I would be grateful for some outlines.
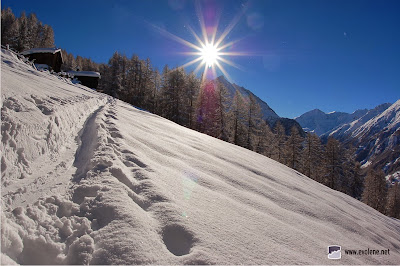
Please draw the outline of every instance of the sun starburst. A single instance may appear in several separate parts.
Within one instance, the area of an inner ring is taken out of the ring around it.
[[[223,63],[236,68],[242,69],[239,65],[232,62],[229,58],[233,56],[244,56],[249,54],[243,52],[225,51],[231,49],[232,45],[239,41],[239,40],[224,43],[225,39],[239,21],[245,10],[242,10],[222,32],[217,39],[218,22],[214,25],[206,25],[199,3],[196,7],[197,14],[201,30],[202,38],[189,26],[187,27],[190,31],[196,40],[197,44],[192,43],[156,26],[160,33],[194,50],[194,51],[185,53],[185,54],[197,57],[181,66],[184,68],[192,65],[198,63],[198,64],[194,71],[196,74],[204,66],[203,75],[203,82],[210,70],[214,78],[218,69],[226,78],[231,79],[225,68],[222,64]]]

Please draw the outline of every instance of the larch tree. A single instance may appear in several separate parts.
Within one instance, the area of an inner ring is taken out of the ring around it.
[[[362,202],[383,213],[384,213],[385,209],[386,199],[386,182],[384,172],[381,170],[376,171],[372,169],[367,173],[364,183],[364,189],[362,195]]]
[[[260,133],[260,129],[262,118],[262,113],[261,108],[255,96],[251,93],[249,95],[248,113],[247,116],[247,140],[246,147],[250,150],[255,151],[257,148],[257,140]]]
[[[348,184],[349,188],[349,195],[359,200],[361,199],[363,188],[364,179],[362,174],[361,171],[361,164],[358,162],[353,162],[355,163],[352,165],[352,169],[353,168],[351,172],[349,172],[349,178],[348,176],[349,182]]]
[[[399,182],[394,182],[388,189],[386,205],[386,215],[399,219],[400,219],[400,187]]]
[[[35,14],[33,13],[32,13],[28,15],[27,22],[27,35],[26,44],[28,49],[34,48],[37,47],[40,42],[39,37],[39,31],[42,29],[39,29],[39,23],[37,18]]]
[[[339,141],[333,138],[329,138],[325,148],[324,159],[324,163],[325,167],[323,184],[324,184],[333,189],[339,190],[342,186],[344,175],[343,163],[344,159],[344,150]]]
[[[217,89],[217,83],[213,81],[204,81],[201,86],[197,108],[198,112],[198,125],[201,131],[202,132],[211,136],[217,137],[219,132],[219,126],[218,124],[219,120],[217,119],[218,113],[218,101],[217,94],[218,96]]]
[[[119,98],[122,96],[121,93],[123,89],[122,88],[122,76],[123,74],[120,69],[122,56],[117,52],[116,51],[110,59],[108,63],[110,71],[110,74],[107,86],[108,88],[109,89],[105,92],[108,94],[114,97]],[[76,59],[76,64],[81,64],[78,56]]]
[[[262,120],[260,124],[260,128],[259,133],[257,140],[256,152],[264,155],[270,158],[272,158],[272,146],[274,142],[274,135],[267,122],[263,120]]]
[[[302,146],[303,138],[300,136],[299,131],[295,125],[291,129],[291,133],[287,140],[285,145],[286,147],[286,165],[296,170],[300,170],[302,159]]]
[[[322,152],[323,154],[322,145],[320,139],[316,134],[311,133],[307,133],[304,146],[303,153],[303,162],[302,173],[309,177],[318,182],[322,182],[321,174],[322,170],[321,164],[322,166]]]
[[[42,41],[40,45],[41,47],[50,48],[54,47],[55,46],[54,41],[54,33],[52,27],[48,25],[44,25],[43,30],[43,36]]]
[[[18,27],[18,38],[17,45],[16,49],[21,52],[27,49],[28,49],[27,39],[28,35],[28,21],[25,12],[22,12],[20,17],[16,20],[18,20],[19,29]]]
[[[7,8],[8,9],[2,9],[1,14],[1,44],[4,45],[10,45],[10,46],[15,48],[17,44],[18,27],[18,23],[16,18],[11,9]]]
[[[192,71],[188,76],[187,79],[187,89],[186,94],[187,92],[188,106],[188,114],[187,112],[188,118],[188,127],[192,129],[196,128],[195,127],[196,109],[196,100],[198,96],[200,88],[200,81]]]
[[[238,90],[236,90],[233,98],[233,102],[231,110],[232,112],[232,129],[233,143],[240,146],[245,147],[247,145],[245,124],[246,118],[247,108],[245,104],[244,100],[241,94]]]
[[[149,109],[154,113],[159,114],[159,95],[161,87],[161,76],[157,68],[153,73],[153,86],[150,99],[151,108]]]
[[[231,130],[229,120],[230,122],[229,112],[229,108],[230,102],[229,93],[225,86],[220,82],[218,80],[217,85],[217,112],[216,116],[217,122],[217,138],[221,139],[225,141],[229,142],[230,138],[230,134]]]
[[[184,97],[184,90],[186,86],[186,75],[183,68],[176,68],[170,71],[169,71],[166,78],[168,86],[163,90],[164,96],[165,117],[179,124],[185,123],[183,113],[185,112],[184,108],[185,106],[183,101]]]
[[[282,124],[278,121],[276,123],[274,128],[275,142],[273,153],[273,158],[277,161],[281,163],[285,164],[286,160],[285,152],[285,148],[286,138],[285,129]]]

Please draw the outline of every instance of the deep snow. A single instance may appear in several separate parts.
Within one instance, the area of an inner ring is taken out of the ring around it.
[[[127,104],[44,72],[39,72],[24,64],[11,54],[2,50],[2,144],[2,190],[1,239],[2,263],[43,264],[137,264],[325,264],[397,264],[400,260],[400,221],[385,216],[347,195],[330,189],[266,157],[185,128],[155,115],[137,109]],[[353,256],[342,254],[342,260],[328,260],[327,247],[332,244],[341,245],[343,249],[390,249],[390,256]]]

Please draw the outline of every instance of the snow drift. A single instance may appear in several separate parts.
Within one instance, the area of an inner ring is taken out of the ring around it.
[[[329,189],[297,172],[261,155],[185,128],[155,115],[137,109],[127,104],[44,72],[33,70],[7,51],[2,50],[2,159],[2,190],[1,239],[2,263],[41,264],[294,264],[365,264],[372,263],[397,264],[400,260],[400,221],[385,216],[345,194]],[[340,261],[328,260],[327,247],[332,244],[341,245],[343,249],[390,249],[390,256],[352,256],[343,254]]]

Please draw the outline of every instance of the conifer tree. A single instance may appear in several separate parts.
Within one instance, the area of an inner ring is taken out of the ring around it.
[[[229,142],[230,138],[230,134],[231,130],[229,121],[230,119],[229,114],[229,110],[230,100],[228,91],[224,85],[220,82],[218,80],[217,85],[217,92],[216,90],[217,98],[217,112],[216,116],[217,122],[216,120],[217,128],[217,138],[221,139],[225,141]]]
[[[267,122],[263,120],[262,120],[260,124],[260,128],[259,135],[257,139],[257,145],[256,152],[264,155],[270,158],[272,158],[272,153],[273,149],[272,146],[274,142],[274,135]]]
[[[246,113],[247,108],[245,105],[243,98],[241,94],[238,90],[236,90],[234,95],[232,107],[232,120],[233,128],[232,126],[233,143],[240,146],[245,147],[247,146],[246,133],[245,127],[244,123],[246,118]]]
[[[44,25],[43,30],[43,36],[42,41],[40,45],[40,46],[46,48],[51,48],[55,46],[54,43],[54,33],[52,27],[48,25]]]
[[[186,75],[183,68],[177,68],[172,70],[167,73],[165,86],[163,87],[164,113],[165,117],[179,124],[183,124],[186,123],[183,113],[185,113],[184,106],[185,108],[184,99],[184,92],[186,85]]]
[[[218,92],[217,91],[217,84],[213,81],[204,81],[201,86],[198,102],[198,125],[201,131],[202,132],[209,135],[214,137],[218,137],[219,132],[218,119],[218,108],[219,102],[217,96]]]
[[[1,14],[1,44],[4,45],[10,45],[10,46],[15,48],[17,44],[17,40],[16,37],[18,34],[18,24],[16,19],[11,9],[7,8],[8,9],[2,9]]]
[[[390,186],[388,190],[387,197],[386,209],[386,213],[388,216],[400,219],[400,186],[398,182],[396,182]]]
[[[386,187],[386,182],[384,174],[382,170],[376,171],[372,169],[367,173],[364,183],[364,189],[362,195],[362,202],[383,213],[385,210],[386,192],[387,194]]]
[[[153,73],[153,88],[151,94],[151,96],[149,100],[151,105],[150,111],[154,112],[152,113],[160,114],[159,111],[159,95],[161,87],[161,76],[157,68]]]
[[[341,188],[344,176],[344,171],[342,166],[343,166],[344,151],[339,141],[333,138],[329,138],[325,150],[324,158],[325,172],[324,179],[323,183],[329,187],[337,190]]]
[[[199,80],[194,73],[195,72],[190,72],[187,78],[187,89],[188,109],[188,114],[187,112],[188,118],[188,127],[192,129],[196,128],[195,127],[196,107],[196,99],[197,99],[200,88],[200,82]]]
[[[40,43],[40,38],[39,38],[41,33],[38,31],[41,31],[41,28],[39,28],[39,23],[37,18],[35,14],[33,13],[32,13],[28,15],[27,24],[27,35],[26,44],[28,49],[38,47]]]
[[[164,117],[167,117],[169,103],[168,92],[170,86],[169,84],[169,80],[168,75],[169,77],[170,70],[168,65],[165,65],[162,72],[161,79],[162,84],[161,86],[159,104],[160,102],[160,115]]]
[[[304,146],[302,158],[303,158],[303,162],[302,173],[316,181],[322,182],[322,177],[321,173],[322,169],[321,164],[322,166],[322,147],[321,142],[319,138],[316,134],[307,133]]]
[[[291,127],[291,133],[289,137],[286,142],[286,158],[287,166],[291,167],[291,168],[296,170],[300,170],[301,163],[302,145],[303,139],[302,139],[296,126]]]
[[[361,173],[361,164],[358,162],[354,162],[352,166],[353,167],[353,171],[349,172],[349,179],[350,181],[348,185],[349,185],[349,195],[359,200],[361,199],[362,192],[363,186],[363,181],[364,183],[363,177]]]
[[[116,51],[110,59],[108,65],[109,65],[110,73],[109,80],[107,85],[108,89],[106,93],[114,97],[119,98],[122,90],[122,74],[120,68],[121,55],[117,52]],[[77,55],[76,62],[78,65],[79,63],[79,58]]]
[[[258,137],[260,133],[260,126],[262,119],[262,115],[261,108],[257,101],[255,97],[251,92],[249,95],[248,113],[247,130],[247,142],[246,144],[248,149],[254,151],[257,149],[257,144],[256,142]]]
[[[282,124],[278,121],[275,125],[274,132],[275,138],[275,144],[273,148],[273,158],[277,161],[281,163],[285,164],[286,160],[285,153],[285,146],[286,138],[285,129]]]
[[[18,40],[16,49],[19,51],[23,51],[29,48],[27,43],[28,31],[28,23],[27,18],[25,12],[22,12],[21,16],[17,19],[19,28],[18,29]]]

